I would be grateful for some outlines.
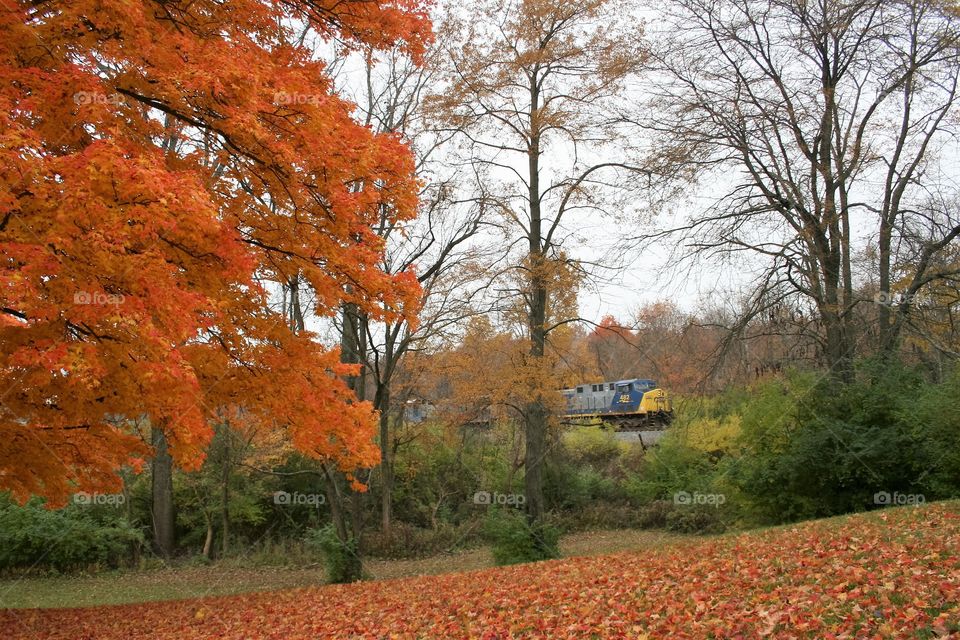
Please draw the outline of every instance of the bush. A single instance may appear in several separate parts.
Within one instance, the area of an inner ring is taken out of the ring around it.
[[[665,514],[665,528],[669,531],[688,534],[712,534],[721,533],[727,529],[721,518],[721,512],[719,508],[708,506],[687,506],[674,508]]]
[[[637,527],[641,517],[641,510],[628,504],[612,504],[603,500],[585,505],[579,509],[563,514],[564,531],[584,531],[600,529],[621,529]]]
[[[562,460],[549,460],[544,466],[544,495],[548,509],[567,510],[579,510],[598,501],[616,502],[626,500],[627,495],[615,481],[603,473],[591,467],[579,467]]]
[[[488,431],[465,430],[460,432],[437,425],[426,424],[421,427],[417,437],[398,451],[394,459],[393,515],[396,520],[414,525],[424,530],[438,530],[444,523],[458,525],[475,517],[473,497],[477,491],[497,491],[509,493],[514,492],[510,461],[514,454],[511,448],[514,444],[505,425],[495,425]],[[382,487],[373,482],[370,495],[371,504],[376,504]]]
[[[621,454],[629,446],[617,440],[613,429],[588,426],[570,430],[563,434],[562,439],[563,446],[569,460],[578,467],[588,466],[596,470],[605,470],[613,467]]]
[[[630,475],[625,484],[625,491],[636,504],[645,505],[657,500],[672,500],[675,493],[679,491],[693,492],[698,491],[706,492],[712,489],[715,477],[719,476],[716,458],[712,455],[689,446],[683,442],[679,432],[670,430],[662,437],[658,445],[647,452],[647,464],[641,473]]]
[[[309,530],[304,541],[308,547],[319,552],[327,571],[329,583],[346,583],[353,582],[363,579],[362,562],[359,553],[359,544],[356,538],[341,540],[332,524],[323,527]]]
[[[950,498],[960,496],[960,449],[957,445],[960,439],[960,368],[959,368],[941,384],[924,387],[916,399],[916,411],[910,413],[906,419],[911,435],[921,443],[924,457],[929,463],[922,488],[928,499]]]
[[[437,529],[426,529],[402,522],[394,522],[389,532],[373,531],[365,533],[362,538],[362,548],[364,553],[376,557],[397,559],[422,557],[446,552],[459,547],[465,547],[478,543],[480,522],[475,520],[458,525],[453,525],[441,521]]]
[[[584,510],[597,509],[603,504],[617,508],[627,506],[631,495],[625,490],[624,479],[643,468],[643,451],[641,447],[619,441],[612,430],[598,427],[578,427],[564,432],[561,441],[563,446],[554,449],[544,465],[544,495],[548,509],[570,512],[575,521]]]
[[[484,534],[491,542],[494,559],[497,565],[505,565],[551,559],[560,557],[559,550],[560,530],[551,524],[543,523],[532,526],[521,512],[496,509],[491,511],[484,523]]]
[[[40,500],[33,500],[21,507],[4,498],[0,503],[0,570],[47,568],[63,571],[97,566],[113,568],[133,564],[144,542],[143,534],[121,518],[108,523],[99,523],[91,513],[82,512],[71,506],[60,510],[48,510]]]
[[[746,496],[758,522],[774,524],[877,508],[875,493],[923,494],[927,500],[958,495],[956,442],[960,432],[960,415],[955,406],[960,383],[955,378],[938,385],[927,385],[918,371],[889,358],[860,362],[853,382],[841,385],[826,377],[790,375],[785,381],[771,382],[762,387],[743,415],[743,459],[730,475]]]
[[[640,511],[638,519],[638,525],[642,528],[666,528],[668,515],[675,510],[675,506],[672,502],[665,500],[656,500],[643,507]]]
[[[225,566],[250,567],[273,566],[301,566],[310,564],[316,561],[316,549],[307,545],[303,539],[299,538],[290,539],[279,537],[267,537],[242,547],[235,545],[238,550],[242,548],[242,552],[215,559],[218,565]],[[203,559],[203,555],[198,555],[198,559]]]

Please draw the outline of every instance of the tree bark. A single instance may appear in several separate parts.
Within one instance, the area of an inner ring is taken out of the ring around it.
[[[333,524],[339,540],[347,547],[356,549],[356,553],[350,556],[351,565],[345,573],[355,579],[360,579],[362,572],[362,560],[359,547],[352,542],[360,537],[361,519],[361,495],[345,486],[343,492],[340,491],[338,478],[341,474],[323,465],[328,484],[327,493]],[[342,306],[341,361],[348,364],[363,364],[365,355],[365,334],[361,330],[361,316],[356,304],[348,303]],[[359,374],[347,378],[346,383],[354,392],[358,400],[363,400],[365,393],[364,373],[362,369]],[[349,500],[350,508],[346,508],[346,493],[350,494]]]
[[[380,411],[379,420],[379,434],[381,457],[380,469],[381,473],[381,530],[385,533],[389,533],[392,522],[392,491],[393,475],[392,470],[390,429],[389,420],[390,398],[390,384],[381,384],[378,390],[378,395],[376,405]]]
[[[540,157],[540,138],[538,121],[539,101],[539,73],[531,73],[530,92],[531,133],[528,151],[528,168],[529,176],[528,205],[530,213],[530,225],[528,239],[528,258],[530,273],[529,326],[530,341],[529,354],[535,367],[543,366],[546,337],[546,312],[548,292],[545,274],[540,185],[539,181]],[[533,525],[541,522],[545,512],[542,469],[546,447],[547,414],[542,395],[543,389],[533,388],[525,413],[525,461],[524,468],[525,508],[528,519]]]
[[[205,509],[203,510],[205,522],[207,528],[203,547],[202,554],[206,559],[210,560],[213,546],[214,533],[213,520],[209,512]]]
[[[322,468],[326,479],[325,488],[325,493],[331,513],[331,520],[338,537],[342,541],[348,540],[350,536],[342,508],[340,491],[336,479],[335,472],[331,472],[327,466],[323,464]]]
[[[230,495],[230,440],[229,425],[225,424],[221,427],[225,430],[223,434],[224,440],[224,451],[222,475],[221,512],[221,527],[222,531],[221,544],[221,557],[226,557],[229,549],[230,521],[229,505]]]
[[[175,549],[175,511],[172,478],[172,459],[168,452],[166,439],[162,431],[158,428],[152,428],[152,443],[155,448],[155,455],[152,461],[152,498],[153,542],[154,550],[164,558],[171,558]]]

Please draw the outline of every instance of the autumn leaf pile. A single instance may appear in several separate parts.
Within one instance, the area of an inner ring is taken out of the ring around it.
[[[41,639],[132,638],[523,638],[960,638],[960,504],[948,503],[918,508],[909,508],[700,541],[687,541],[652,550],[585,558],[576,558],[467,573],[174,602],[81,609],[13,610],[0,613],[0,637]]]

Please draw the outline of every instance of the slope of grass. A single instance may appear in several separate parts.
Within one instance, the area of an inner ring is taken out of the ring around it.
[[[652,552],[636,551],[452,574],[234,596],[100,608],[0,611],[0,638],[456,638],[913,638],[960,637],[960,505],[953,502],[897,509],[699,541],[667,544]]]
[[[95,575],[33,576],[0,580],[0,608],[59,607],[80,607],[192,598],[276,590],[323,585],[326,580],[326,571],[318,564],[303,567],[239,566],[222,563],[210,566],[175,566],[142,571],[126,571],[106,572]],[[399,560],[369,559],[364,562],[365,569],[373,580],[379,580],[477,570],[494,566],[492,554],[486,547],[422,558]],[[665,543],[681,539],[678,535],[660,531],[638,530],[580,532],[564,536],[561,541],[561,550],[564,557],[595,555],[634,549],[653,549]]]

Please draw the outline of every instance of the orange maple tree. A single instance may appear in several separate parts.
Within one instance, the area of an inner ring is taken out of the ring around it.
[[[146,418],[165,433],[176,462],[196,469],[213,434],[208,422],[225,406],[237,407],[286,432],[297,449],[348,470],[376,462],[371,407],[354,399],[338,377],[353,371],[310,333],[294,333],[268,304],[269,282],[305,281],[315,296],[315,313],[329,316],[350,301],[376,317],[414,313],[419,295],[413,274],[386,275],[377,266],[384,247],[370,227],[384,209],[399,222],[415,215],[417,187],[412,160],[404,143],[394,136],[375,134],[352,119],[352,105],[338,96],[325,66],[305,42],[334,42],[340,47],[402,47],[416,58],[431,37],[426,8],[420,0],[233,0],[80,2],[12,2],[0,11],[0,477],[0,486],[21,500],[39,494],[56,506],[74,491],[115,491],[120,467],[137,464],[151,451],[134,425]]]

